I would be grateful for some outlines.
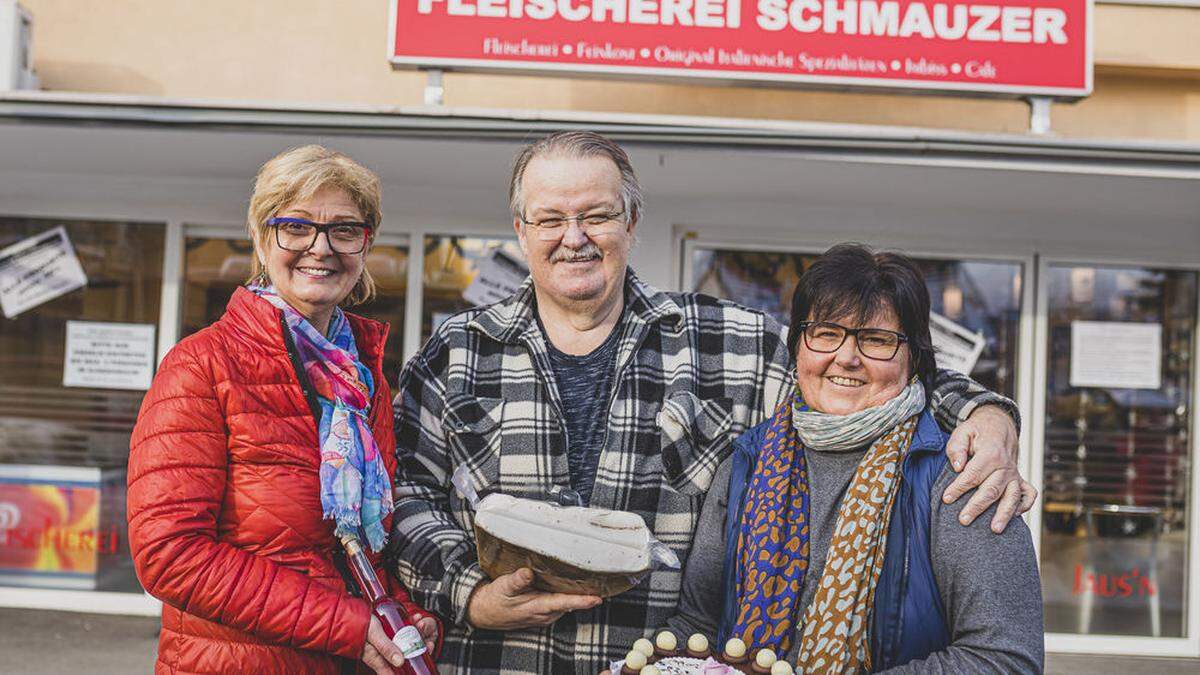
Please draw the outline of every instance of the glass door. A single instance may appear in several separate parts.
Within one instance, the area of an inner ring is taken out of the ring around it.
[[[1040,440],[1042,446],[1040,544],[1046,629],[1049,647],[1165,653],[1161,649],[1196,651],[1179,639],[1195,633],[1189,581],[1194,579],[1193,465],[1196,453],[1194,408],[1197,311],[1197,271],[1052,262],[1043,266],[1041,343],[1044,377]]]

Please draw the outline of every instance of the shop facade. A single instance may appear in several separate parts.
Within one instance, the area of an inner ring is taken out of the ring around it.
[[[479,278],[507,279],[520,255],[507,211],[506,186],[512,157],[527,139],[561,129],[588,128],[610,134],[629,148],[649,201],[630,263],[643,279],[659,287],[717,295],[784,317],[794,282],[813,258],[834,242],[859,241],[910,253],[926,273],[948,354],[980,382],[1017,400],[1023,416],[1021,470],[1042,492],[1028,520],[1040,553],[1049,651],[1200,656],[1200,543],[1197,400],[1200,396],[1200,126],[1166,138],[1108,141],[1105,132],[1036,136],[1000,128],[960,130],[760,119],[668,116],[637,111],[599,113],[576,110],[383,107],[372,102],[288,103],[250,100],[230,89],[233,102],[124,92],[0,92],[0,252],[62,227],[87,283],[0,321],[0,525],[0,605],[153,614],[159,606],[142,592],[130,565],[124,527],[124,472],[129,436],[144,389],[136,383],[176,342],[218,318],[233,288],[247,278],[251,253],[243,219],[253,176],[259,164],[285,148],[315,141],[343,151],[377,171],[383,180],[385,223],[369,262],[380,296],[360,311],[392,323],[386,365],[390,379],[441,319],[487,297]],[[119,389],[79,380],[80,341],[113,324],[127,353],[150,358]],[[1019,103],[888,96],[951,117],[978,109],[1005,119]],[[1097,98],[1110,95],[1128,71],[1099,69]],[[463,92],[486,75],[446,77],[447,97]],[[584,85],[633,92],[652,85]],[[797,102],[838,95],[804,93]],[[575,85],[551,83],[554,96]]]

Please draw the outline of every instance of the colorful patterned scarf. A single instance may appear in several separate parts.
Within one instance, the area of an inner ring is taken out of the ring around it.
[[[809,500],[807,470],[804,453],[792,425],[792,408],[804,405],[797,391],[791,400],[780,405],[770,421],[754,472],[747,490],[738,543],[736,585],[738,612],[732,635],[741,638],[752,650],[769,647],[779,654],[786,653],[791,643],[794,622],[809,558]]]
[[[368,545],[375,553],[382,550],[388,536],[381,521],[393,510],[391,482],[368,423],[368,416],[374,384],[370,371],[360,360],[350,324],[341,310],[335,309],[326,338],[302,315],[279,296],[273,287],[251,286],[250,290],[281,310],[299,356],[300,363],[315,390],[322,415],[318,431],[321,461],[319,472],[323,517],[335,521],[335,536],[365,534]]]
[[[804,618],[800,662],[804,672],[852,673],[870,671],[869,619],[875,585],[881,570],[892,506],[897,489],[900,460],[911,441],[924,400],[924,388],[916,382],[871,417],[878,424],[889,423],[889,427],[876,428],[873,443],[859,465],[844,496],[817,593]],[[809,498],[805,453],[794,421],[809,413],[797,393],[774,413],[748,489],[738,541],[738,615],[732,634],[744,640],[751,650],[767,647],[785,654],[790,648],[809,559]],[[826,420],[841,430],[833,436],[858,436],[864,417],[851,416]]]

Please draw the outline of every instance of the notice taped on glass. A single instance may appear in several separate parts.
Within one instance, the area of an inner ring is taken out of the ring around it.
[[[1157,323],[1074,321],[1071,326],[1070,386],[1075,387],[1091,387],[1125,389],[1160,389],[1162,381],[1162,325]]]
[[[6,318],[13,318],[25,311],[87,285],[87,277],[69,239],[65,227],[61,226],[11,245],[0,251],[0,306]]]
[[[131,390],[147,390],[151,383],[154,368],[155,346],[155,326],[151,324],[140,324],[68,321],[64,362],[63,386]]]

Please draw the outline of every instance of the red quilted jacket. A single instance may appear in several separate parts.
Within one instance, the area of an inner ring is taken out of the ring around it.
[[[319,460],[316,424],[285,343],[280,311],[243,288],[235,291],[221,320],[179,343],[164,360],[144,401],[132,437],[128,477],[129,539],[138,576],[147,591],[164,602],[156,673],[337,673],[347,664],[337,656],[357,660],[363,647],[370,614],[367,602],[349,595],[333,560],[334,542],[332,521],[322,519],[318,476]],[[371,370],[376,384],[369,422],[390,474],[396,470],[389,387],[381,372],[387,325],[350,315],[361,360]],[[377,574],[410,612],[420,612],[397,582],[386,575],[376,559]]]

